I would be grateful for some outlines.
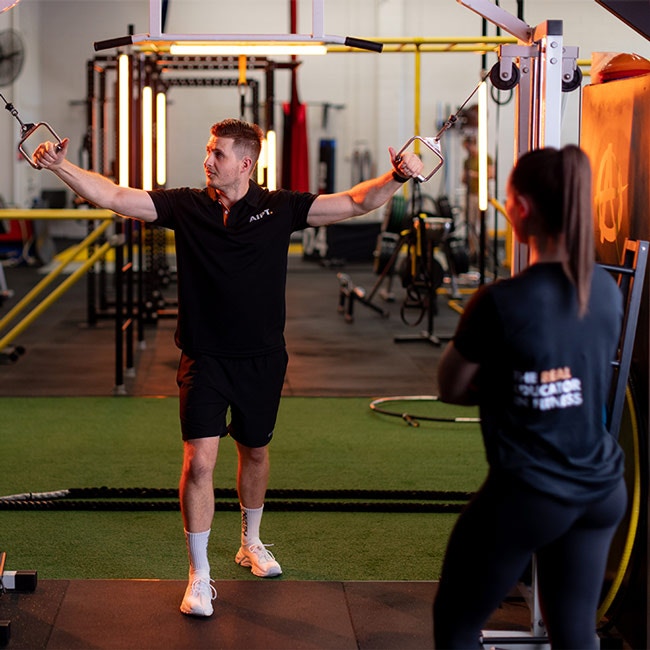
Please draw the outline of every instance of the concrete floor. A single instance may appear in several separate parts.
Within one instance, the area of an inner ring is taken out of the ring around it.
[[[370,263],[331,267],[292,256],[287,281],[287,314],[286,337],[290,360],[284,391],[285,396],[356,396],[432,394],[436,393],[435,366],[442,348],[431,343],[421,332],[428,332],[427,311],[418,326],[407,325],[399,315],[406,295],[397,277],[393,283],[395,302],[386,302],[377,294],[371,303],[386,312],[386,318],[357,300],[354,306],[354,320],[350,323],[339,311],[339,273],[346,273],[354,284],[370,291],[377,280]],[[16,363],[0,365],[0,390],[3,395],[38,396],[57,396],[112,395],[116,387],[116,340],[114,319],[102,317],[92,328],[87,325],[85,280],[81,280],[48,309],[11,343],[25,347],[25,353]],[[156,324],[145,326],[143,340],[134,344],[135,361],[133,376],[125,376],[123,390],[128,395],[176,395],[175,373],[179,354],[173,343],[174,317],[161,317]],[[5,268],[6,282],[15,295],[0,307],[1,318],[42,278],[37,269],[28,267]],[[459,314],[448,306],[450,292],[440,289],[436,302],[438,312],[433,321],[433,334],[444,339],[452,334]],[[406,322],[413,323],[422,315],[420,310],[408,309],[405,314]],[[173,285],[164,296],[171,301],[175,298]],[[414,337],[412,341],[397,343],[399,337]],[[37,303],[33,303],[23,313],[28,314]]]

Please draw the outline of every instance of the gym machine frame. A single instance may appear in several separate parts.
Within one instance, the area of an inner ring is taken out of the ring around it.
[[[518,44],[500,44],[498,53],[499,63],[490,70],[490,79],[497,88],[506,90],[516,88],[515,97],[516,101],[515,144],[517,157],[528,151],[548,146],[560,148],[561,144],[562,93],[572,91],[580,87],[583,76],[578,65],[579,48],[563,45],[563,23],[558,20],[549,20],[532,27],[487,0],[456,0],[461,4],[472,10],[518,39]],[[527,266],[527,247],[519,243],[513,246],[513,274]]]
[[[87,288],[87,317],[89,325],[95,325],[99,318],[106,317],[115,319],[115,378],[114,395],[126,394],[125,377],[135,375],[135,327],[139,348],[147,346],[144,339],[145,323],[155,322],[159,316],[174,316],[177,310],[162,297],[162,289],[169,277],[169,267],[166,262],[165,239],[155,235],[158,230],[144,223],[116,219],[115,229],[125,246],[116,249],[114,288],[114,300],[109,300],[107,274],[104,265],[89,273]],[[240,87],[240,79],[218,77],[183,77],[182,73],[190,70],[222,73],[240,69],[239,57],[181,57],[150,52],[139,52],[127,54],[129,123],[128,152],[128,184],[134,187],[142,186],[142,90],[147,84],[156,92],[173,87]],[[120,178],[119,138],[116,137],[116,162],[114,166],[108,163],[108,144],[111,132],[119,133],[119,116],[117,106],[112,121],[107,113],[111,102],[106,95],[110,76],[118,75],[118,56],[98,56],[87,62],[87,130],[83,148],[87,158],[87,168],[110,177]],[[293,64],[278,64],[264,58],[247,59],[246,69],[261,71],[266,82],[265,118],[267,129],[273,129],[274,71],[280,68],[290,68]],[[245,86],[252,89],[253,120],[259,124],[259,80],[248,79]],[[155,155],[152,160],[154,180],[156,175]],[[163,72],[171,73],[165,79]],[[154,102],[154,124],[156,119]]]
[[[546,147],[560,148],[562,93],[574,90],[581,85],[582,75],[577,65],[578,47],[563,45],[563,21],[549,20],[532,27],[487,0],[456,0],[461,4],[516,37],[519,42],[515,45],[506,44],[499,47],[499,62],[490,73],[491,82],[500,89],[516,88],[516,110],[517,118],[515,128],[516,151],[517,157],[530,150]],[[548,645],[548,639],[544,628],[538,601],[536,566],[533,556],[533,571],[528,603],[531,610],[531,627],[529,635],[494,635],[485,631],[483,641],[488,648],[498,643],[500,647],[507,647],[509,643],[516,647]],[[616,410],[622,409],[629,369],[629,358],[626,367],[618,366],[615,398]],[[528,251],[524,244],[515,241],[513,248],[512,272],[517,273],[527,265]],[[631,356],[641,291],[639,287],[636,305],[630,302],[630,296],[626,296],[626,306],[635,312],[632,332],[624,331],[626,351]],[[644,251],[635,262],[643,265],[644,273],[648,247],[646,242],[639,242],[639,252]],[[640,282],[634,282],[635,289],[643,284],[643,274]],[[626,274],[630,269],[622,269],[621,273]]]
[[[396,234],[396,240],[393,251],[384,263],[374,284],[368,293],[363,287],[354,284],[350,276],[345,273],[337,273],[339,284],[339,297],[338,312],[344,315],[346,322],[352,323],[354,319],[354,304],[358,302],[373,310],[384,318],[389,318],[389,312],[372,301],[387,276],[391,282],[397,260],[404,246],[408,246],[408,258],[406,262],[411,265],[413,279],[419,275],[426,275],[427,293],[427,305],[417,307],[427,311],[428,330],[412,340],[427,340],[436,346],[440,345],[440,339],[433,334],[434,303],[438,286],[434,283],[430,273],[432,264],[437,263],[434,257],[434,249],[440,247],[445,248],[445,239],[452,225],[451,220],[444,218],[436,218],[438,228],[433,232],[422,212],[412,216],[410,226]],[[375,264],[381,267],[381,253],[376,252]],[[401,342],[412,338],[396,337],[395,342]],[[416,305],[408,305],[405,301],[402,312]],[[424,273],[420,272],[424,266]],[[419,324],[421,317],[415,324]],[[380,237],[385,234],[380,232]]]

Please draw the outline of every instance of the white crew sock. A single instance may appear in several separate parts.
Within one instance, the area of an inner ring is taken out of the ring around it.
[[[241,506],[241,522],[242,526],[241,539],[241,545],[247,545],[256,541],[260,541],[260,527],[264,506],[256,509],[252,509]]]
[[[196,533],[185,531],[186,540],[190,567],[190,574],[198,573],[206,577],[210,577],[210,566],[207,551],[209,538],[211,530],[209,528],[207,531]]]

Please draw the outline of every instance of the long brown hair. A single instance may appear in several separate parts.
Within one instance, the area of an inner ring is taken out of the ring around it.
[[[510,181],[516,191],[529,198],[540,218],[540,225],[550,237],[564,236],[568,257],[563,266],[565,273],[576,289],[580,317],[587,312],[594,261],[593,211],[590,162],[585,153],[576,145],[568,145],[561,149],[547,148],[531,151],[521,156],[511,174]]]

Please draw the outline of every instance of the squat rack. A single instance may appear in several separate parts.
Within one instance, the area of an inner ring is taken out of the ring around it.
[[[143,51],[109,56],[99,55],[87,63],[86,133],[83,146],[87,167],[120,183],[145,189],[164,187],[165,179],[158,174],[158,157],[151,152],[158,146],[165,147],[157,123],[164,123],[167,92],[172,88],[196,87],[207,88],[225,87],[251,91],[251,120],[262,125],[268,130],[273,130],[274,74],[277,69],[290,68],[297,63],[276,63],[265,58],[246,58],[244,72],[240,57],[177,56],[166,53]],[[163,292],[172,279],[173,271],[167,260],[167,233],[147,224],[128,219],[115,219],[115,231],[124,240],[124,247],[116,248],[113,287],[109,286],[109,277],[105,263],[89,270],[87,288],[87,318],[90,325],[105,317],[115,318],[115,394],[125,394],[124,377],[135,374],[135,345],[145,348],[145,324],[157,322],[157,318],[176,315],[175,302],[164,299]],[[260,80],[245,76],[248,70],[262,74],[265,86],[264,119],[260,116]],[[145,91],[162,98],[160,103],[152,101],[150,122],[143,113]],[[239,70],[239,77],[225,76],[234,70]],[[150,140],[149,149],[145,146],[147,136]],[[246,105],[242,98],[242,111]]]

